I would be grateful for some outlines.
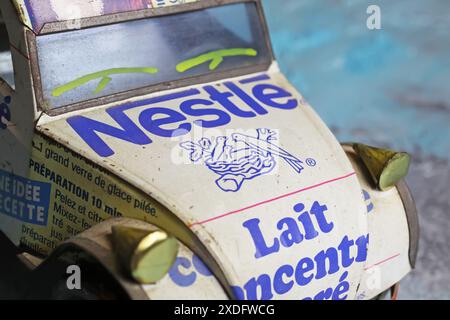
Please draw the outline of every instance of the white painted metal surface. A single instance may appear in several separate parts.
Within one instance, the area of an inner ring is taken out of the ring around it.
[[[329,288],[333,288],[334,298],[354,298],[365,266],[367,241],[366,209],[354,170],[339,144],[325,126],[297,92],[285,79],[275,65],[266,75],[253,75],[229,80],[233,85],[221,83],[213,84],[213,88],[222,92],[238,88],[241,97],[249,97],[265,111],[248,119],[231,114],[231,123],[212,129],[192,129],[191,133],[177,138],[161,137],[148,132],[150,119],[142,116],[159,107],[161,118],[168,109],[179,113],[180,104],[200,99],[211,102],[211,88],[204,85],[193,87],[192,96],[174,100],[178,93],[185,90],[139,98],[131,109],[127,103],[62,116],[56,119],[45,116],[40,119],[38,130],[61,142],[70,141],[70,148],[114,172],[167,207],[195,232],[224,270],[228,280],[239,297],[248,299],[263,298],[288,298],[295,299],[313,297],[325,289],[324,297],[331,297]],[[105,157],[100,155],[102,149],[92,140],[84,141],[80,134],[86,136],[87,125],[79,125],[69,119],[90,119],[121,129],[108,112],[124,108],[123,116],[130,120],[153,141],[147,145],[139,145],[103,134],[98,136],[115,154]],[[226,154],[217,154],[227,149],[232,160],[244,161],[242,157],[253,156],[252,150],[260,150],[262,154],[256,161],[268,161],[269,172],[252,173],[246,178],[241,178],[245,171],[260,170],[256,163],[254,168],[237,169],[235,177],[227,168],[222,171],[210,169],[215,165],[227,165]],[[208,160],[207,155],[192,164],[189,156],[200,150],[185,150],[186,143],[192,142],[196,144],[203,139],[211,143],[212,157],[218,159]],[[346,261],[338,248],[344,239],[354,243],[346,249],[353,262]],[[231,100],[241,109],[251,113],[251,107],[235,94]],[[193,123],[196,119],[190,118],[184,121],[163,125],[166,130],[173,129],[184,123]],[[166,101],[151,103],[161,96],[167,97]],[[274,130],[265,134],[257,129]],[[214,108],[223,108],[215,101]],[[237,150],[243,148],[245,152],[241,155]],[[256,147],[250,146],[250,142],[257,143]],[[77,114],[86,118],[74,118]],[[278,93],[278,98],[269,98]],[[247,143],[240,141],[246,137]]]
[[[241,299],[340,299],[371,298],[401,279],[411,269],[407,260],[408,240],[407,225],[402,204],[395,190],[385,193],[369,192],[376,206],[375,213],[368,213],[361,188],[370,189],[363,178],[358,181],[356,170],[333,135],[312,109],[285,78],[274,63],[267,72],[156,93],[102,106],[54,116],[43,114],[37,123],[36,130],[98,165],[108,175],[121,178],[128,187],[125,191],[138,190],[166,208],[165,214],[176,216],[181,224],[190,228],[207,250],[207,254],[217,262],[235,296]],[[23,61],[13,99],[14,116],[7,130],[0,132],[1,162],[4,171],[25,178],[29,177],[28,167],[34,128],[33,120],[39,115],[35,110],[28,61]],[[9,237],[18,243],[26,224],[8,215],[0,214],[0,224]],[[382,279],[378,286],[372,286],[374,266],[381,266]],[[186,238],[183,229],[172,226],[176,237]],[[16,111],[19,106],[25,106],[25,113]],[[161,298],[170,298],[148,289]],[[61,174],[72,177],[69,169]],[[207,281],[199,286],[213,286]],[[26,48],[23,41],[17,47]]]

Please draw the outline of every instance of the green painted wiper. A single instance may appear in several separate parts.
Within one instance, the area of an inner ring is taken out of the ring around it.
[[[186,60],[180,63],[176,66],[176,70],[181,73],[203,64],[207,62],[211,61],[209,68],[211,71],[216,69],[223,61],[225,57],[240,56],[250,56],[254,57],[258,54],[256,50],[249,48],[235,48],[231,49],[228,49],[213,51],[196,57],[191,59]]]
[[[94,92],[94,94],[100,93],[113,79],[109,76],[116,74],[139,73],[155,74],[160,71],[156,68],[145,67],[143,68],[115,68],[93,73],[76,79],[61,86],[56,88],[52,92],[52,96],[58,97],[67,92],[82,86],[91,81],[100,79],[100,82]],[[215,70],[222,63],[225,57],[240,56],[250,56],[254,57],[258,55],[257,51],[251,48],[233,48],[231,49],[226,49],[214,51],[183,61],[176,66],[176,70],[181,73],[196,67],[210,61],[209,70]]]
[[[109,76],[116,74],[139,73],[155,74],[160,71],[157,68],[145,67],[143,68],[117,68],[109,69],[102,71],[90,74],[76,79],[53,90],[52,94],[54,97],[58,97],[67,92],[75,89],[89,82],[97,79],[101,79],[101,80],[94,92],[96,94],[102,91],[109,83],[113,79]]]

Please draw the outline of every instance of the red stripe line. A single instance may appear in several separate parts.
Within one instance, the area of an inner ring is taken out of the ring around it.
[[[197,225],[201,225],[232,215],[266,204],[272,202],[294,195],[299,194],[299,193],[323,186],[334,182],[348,178],[357,174],[354,172],[344,176],[325,181],[321,183],[304,188],[296,191],[267,200],[233,211],[224,214],[202,221],[191,224],[190,227]]]
[[[399,253],[395,255],[385,259],[379,262],[364,269],[366,271],[372,268],[382,264],[391,260],[401,255],[399,254],[401,253]]]

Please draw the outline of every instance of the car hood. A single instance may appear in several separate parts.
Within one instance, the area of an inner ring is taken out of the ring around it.
[[[354,170],[338,142],[312,109],[274,65],[268,72],[154,94],[110,105],[68,113],[58,117],[42,116],[37,125],[37,130],[108,170],[149,195],[165,206],[193,230],[223,268],[231,284],[236,285],[236,295],[240,296],[243,286],[259,271],[275,272],[280,261],[298,263],[300,258],[324,250],[324,244],[337,246],[343,237],[356,239],[366,235],[368,226],[361,224],[361,217],[366,215],[366,209]],[[320,204],[329,208],[329,218],[337,229],[302,244],[302,250],[295,251],[281,239],[277,247],[270,247],[283,228],[283,219],[296,218],[304,211]],[[363,271],[363,264],[354,263],[349,269],[350,295],[356,294],[356,287]],[[327,276],[328,281],[337,282],[341,274]],[[300,288],[292,291],[293,297],[301,292]]]

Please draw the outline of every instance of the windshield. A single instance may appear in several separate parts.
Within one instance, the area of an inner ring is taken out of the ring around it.
[[[260,64],[269,64],[271,57],[265,40],[265,36],[255,2],[233,4],[173,15],[126,22],[74,31],[37,36],[38,57],[45,108],[53,109],[105,96],[176,80]]]

